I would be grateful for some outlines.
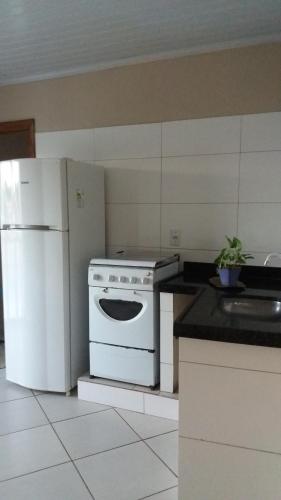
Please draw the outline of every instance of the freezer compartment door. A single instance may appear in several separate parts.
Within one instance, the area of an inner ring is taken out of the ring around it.
[[[110,288],[89,287],[90,329],[90,340],[108,344],[127,346],[143,349],[152,350],[156,349],[159,342],[159,328],[157,320],[157,294],[151,291],[145,291],[125,290]]]
[[[70,365],[69,332],[69,294],[68,271],[68,233],[53,231],[17,231],[1,231],[4,313],[5,342],[6,352],[6,375],[8,380],[32,389],[63,392],[69,391]]]
[[[0,163],[1,211],[1,227],[13,225],[20,226],[48,226],[54,229],[63,230],[68,229],[67,210],[66,160],[30,159],[18,160],[5,161]]]
[[[156,386],[159,382],[159,358],[157,354],[135,349],[116,346],[112,346],[90,342],[90,375],[108,379],[122,381],[134,384],[148,386]]]

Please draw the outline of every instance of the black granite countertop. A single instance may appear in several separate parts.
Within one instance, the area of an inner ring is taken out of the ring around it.
[[[195,285],[190,285],[190,280],[186,280],[183,272],[175,276],[164,281],[161,281],[158,286],[158,290],[161,292],[171,293],[186,294],[191,294],[193,295],[197,293],[198,283],[195,283]]]
[[[274,320],[258,319],[250,317],[225,313],[222,307],[222,299],[226,296],[245,296],[281,299],[281,268],[266,268],[254,266],[244,266],[241,275],[241,280],[247,286],[243,289],[218,289],[209,284],[209,278],[215,275],[215,266],[211,264],[191,263],[185,263],[184,272],[162,283],[159,287],[160,292],[195,294],[194,303],[174,322],[174,336],[192,338],[271,347],[281,347],[281,322],[278,318]]]

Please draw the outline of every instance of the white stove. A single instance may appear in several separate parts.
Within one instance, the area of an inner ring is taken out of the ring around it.
[[[155,285],[160,281],[178,273],[178,256],[163,257],[155,258],[150,257],[134,258],[122,255],[115,258],[97,258],[91,260],[88,273],[90,321],[90,375],[154,387],[159,381],[159,347],[160,342],[159,321],[159,294]]]

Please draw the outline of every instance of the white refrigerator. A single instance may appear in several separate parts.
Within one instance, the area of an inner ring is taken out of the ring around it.
[[[104,255],[105,230],[104,211],[104,168],[69,160],[49,159],[24,159],[0,162],[1,214],[1,248],[2,258],[6,376],[8,380],[29,388],[46,391],[67,392],[77,384],[77,378],[87,370],[89,365],[88,342],[89,335],[88,320],[88,297],[87,272],[90,258]]]

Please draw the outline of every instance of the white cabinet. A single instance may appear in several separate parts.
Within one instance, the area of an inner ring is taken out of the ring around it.
[[[180,465],[179,500],[279,500],[281,488],[281,435],[280,431],[281,413],[280,389],[281,385],[281,350],[278,349],[180,338],[179,388],[180,408],[179,412],[180,444]]]
[[[275,454],[260,452],[253,450],[180,437],[180,443],[179,500],[280,500],[281,484],[281,456]]]

